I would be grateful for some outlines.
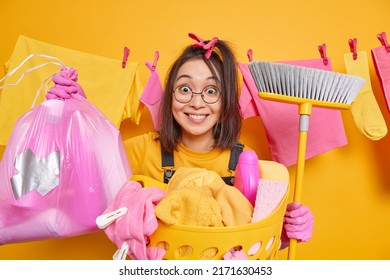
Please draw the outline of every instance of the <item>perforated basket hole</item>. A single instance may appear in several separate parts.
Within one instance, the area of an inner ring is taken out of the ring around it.
[[[268,251],[272,246],[274,242],[275,238],[273,235],[270,240],[268,242],[266,246],[266,251]]]
[[[177,259],[184,258],[185,258],[192,255],[193,253],[193,248],[191,246],[187,245],[184,245],[180,247],[175,251],[175,255]]]
[[[259,241],[252,245],[248,251],[248,256],[252,256],[254,255],[261,249],[262,243],[263,242]]]
[[[236,245],[238,246],[235,246],[231,249],[235,249],[234,250],[238,251],[242,250],[242,246],[240,245]]]
[[[158,247],[166,250],[167,252],[169,249],[169,243],[165,241],[159,241],[156,245],[156,247]]]
[[[213,259],[217,254],[219,250],[217,249],[219,248],[214,247],[211,247],[207,248],[200,253],[200,259],[206,260],[211,259]]]

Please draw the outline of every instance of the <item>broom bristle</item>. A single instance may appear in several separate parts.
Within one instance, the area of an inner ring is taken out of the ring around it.
[[[292,65],[288,64],[259,61],[251,61],[248,65],[258,91],[263,92],[279,94],[292,97],[310,99],[319,101],[348,104],[351,104],[366,81],[361,77],[308,67]]]

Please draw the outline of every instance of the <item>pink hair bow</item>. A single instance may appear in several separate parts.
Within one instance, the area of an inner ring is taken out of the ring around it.
[[[209,59],[213,51],[215,45],[218,40],[218,37],[213,37],[206,45],[205,41],[193,33],[188,33],[189,37],[197,41],[197,42],[192,44],[193,47],[198,47],[207,50],[205,54],[205,58],[208,59]]]

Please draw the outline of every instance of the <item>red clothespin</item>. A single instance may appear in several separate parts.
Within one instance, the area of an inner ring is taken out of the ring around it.
[[[123,54],[122,64],[122,68],[125,69],[129,54],[130,54],[130,50],[126,47],[124,47]]]
[[[247,55],[250,63],[251,62],[253,61],[253,53],[252,49],[248,49],[247,51]]]
[[[356,60],[357,58],[357,49],[356,47],[357,43],[357,39],[355,38],[351,39],[349,39],[348,42],[350,47],[350,51],[351,51],[353,55],[353,59]]]
[[[379,34],[378,33],[377,37],[381,43],[385,48],[387,52],[390,52],[390,46],[387,40],[386,34],[387,33],[383,32]]]
[[[328,59],[326,53],[326,45],[324,42],[323,44],[318,46],[318,49],[320,53],[321,57],[323,60],[324,65],[327,65],[328,63]]]

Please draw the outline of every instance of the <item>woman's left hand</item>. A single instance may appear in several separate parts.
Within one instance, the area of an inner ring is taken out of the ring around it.
[[[313,231],[314,222],[314,218],[312,213],[310,209],[306,206],[296,202],[288,203],[284,217],[282,233],[282,249],[287,247],[287,242],[291,239],[295,239],[299,242],[305,242],[311,239]]]

